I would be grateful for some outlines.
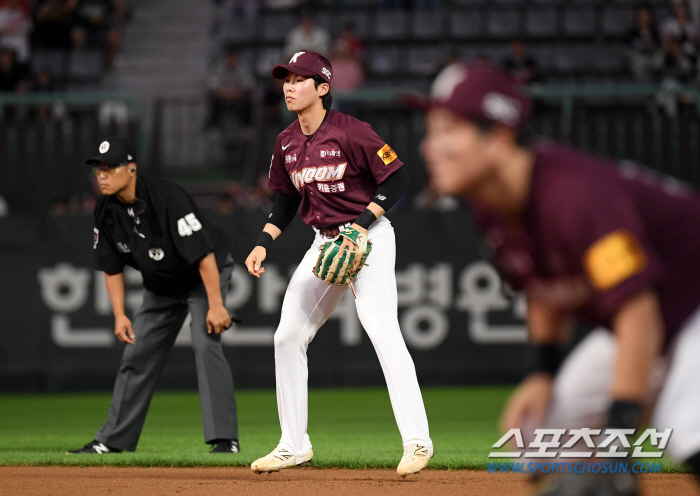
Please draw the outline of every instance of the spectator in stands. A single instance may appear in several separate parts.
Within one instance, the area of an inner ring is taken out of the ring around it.
[[[356,89],[363,85],[364,81],[364,72],[361,60],[354,56],[348,43],[344,40],[340,39],[335,45],[334,53],[331,60],[335,78],[337,78],[334,84],[334,91],[348,91]]]
[[[522,85],[526,85],[531,83],[540,81],[540,75],[537,64],[533,57],[526,53],[524,41],[520,39],[516,39],[511,42],[510,47],[510,54],[503,60],[503,66],[518,83]]]
[[[344,23],[342,31],[340,35],[336,40],[334,50],[337,50],[337,45],[342,43],[348,45],[351,55],[358,60],[364,63],[365,57],[365,44],[363,40],[357,36],[355,23],[351,21]]]
[[[60,49],[66,49],[70,47],[70,33],[73,22],[73,18],[75,10],[78,4],[78,0],[44,0],[38,7],[36,18],[36,27],[34,35],[37,45],[43,48]]]
[[[636,80],[647,82],[651,80],[652,76],[652,63],[654,58],[658,53],[661,48],[661,43],[659,34],[656,27],[651,9],[647,6],[641,6],[637,12],[637,23],[627,37],[630,48],[630,64],[632,72]]]
[[[660,108],[671,118],[675,118],[678,113],[678,103],[687,101],[687,95],[679,91],[681,85],[690,83],[696,75],[695,65],[682,48],[681,43],[673,38],[665,38],[662,42],[663,48],[652,61],[652,67],[657,79],[664,90],[655,95],[655,99]]]
[[[30,59],[30,35],[33,27],[32,18],[32,8],[28,0],[0,0],[0,47],[12,49],[15,53],[16,63],[25,67],[28,71]]]
[[[255,79],[249,70],[240,63],[238,54],[234,48],[228,47],[225,51],[223,60],[217,67],[209,80],[210,111],[207,128],[222,127],[224,117],[233,119],[230,123],[235,126],[250,124],[251,93],[255,85]]]
[[[661,26],[661,34],[665,41],[670,40],[677,42],[685,55],[695,61],[698,54],[698,46],[700,43],[700,32],[690,19],[688,4],[686,0],[679,0],[674,7],[674,17],[666,19]]]
[[[14,51],[8,48],[0,48],[0,92],[6,92],[21,93],[26,91],[28,87],[27,76],[26,70],[16,62]]]
[[[128,10],[127,0],[80,0],[75,10],[75,22],[86,30],[88,44],[92,47],[105,47],[105,67],[111,68],[115,57],[121,49],[122,29]]]
[[[311,14],[305,13],[302,19],[301,25],[291,31],[287,36],[284,50],[287,57],[291,57],[297,52],[306,50],[317,52],[327,57],[329,56],[331,39],[328,31],[321,27],[317,26],[315,20]]]

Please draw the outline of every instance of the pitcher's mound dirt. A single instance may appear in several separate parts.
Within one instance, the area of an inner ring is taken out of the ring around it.
[[[449,471],[427,470],[416,476],[400,479],[393,470],[363,470],[295,468],[269,475],[256,475],[248,468],[134,468],[100,467],[0,467],[0,495],[25,496],[77,496],[81,495],[140,496],[180,495],[197,496],[236,496],[241,495],[280,496],[350,495],[354,496],[375,495],[386,496],[412,494],[428,495],[515,496],[528,494],[530,487],[520,476],[509,474],[489,474],[484,471]],[[655,474],[642,477],[645,496],[700,496],[700,492],[693,476],[676,474]]]

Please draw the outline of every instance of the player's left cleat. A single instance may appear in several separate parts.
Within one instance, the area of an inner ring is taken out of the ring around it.
[[[623,473],[617,474],[568,474],[560,476],[556,476],[545,482],[544,487],[534,493],[538,496],[634,496],[639,496],[640,493],[637,481],[633,474]]]
[[[121,450],[109,447],[102,443],[97,441],[98,440],[95,440],[76,450],[66,451],[65,454],[95,454],[116,453],[120,453]]]
[[[212,443],[212,449],[207,454],[226,453],[240,453],[240,447],[238,441],[234,440],[220,440],[215,443]]]
[[[408,475],[417,473],[426,467],[429,461],[434,455],[433,447],[430,447],[419,444],[410,444],[404,447],[404,453],[397,470],[398,475],[405,477]]]
[[[271,453],[266,456],[255,461],[251,464],[251,468],[255,473],[274,472],[280,471],[281,469],[299,465],[302,466],[311,461],[313,457],[313,452],[311,449],[301,456],[297,457],[279,444]]]

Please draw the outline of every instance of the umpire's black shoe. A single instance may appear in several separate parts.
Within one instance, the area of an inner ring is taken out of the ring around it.
[[[109,447],[102,443],[94,440],[79,449],[70,451],[66,451],[66,454],[95,454],[116,453],[120,453],[122,450],[117,449]]]
[[[239,453],[240,449],[238,441],[234,440],[219,440],[212,444],[213,448],[208,452],[209,454],[216,453]]]

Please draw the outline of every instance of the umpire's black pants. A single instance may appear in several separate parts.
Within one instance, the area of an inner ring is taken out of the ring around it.
[[[231,370],[223,352],[220,335],[207,333],[206,317],[208,310],[208,299],[203,283],[189,294],[178,298],[168,297],[145,291],[143,302],[136,315],[133,324],[135,343],[126,345],[115,385],[107,422],[94,438],[110,447],[134,452],[140,435],[155,387],[169,353],[189,311],[192,318],[191,329],[192,345],[195,356],[205,441],[208,443],[218,439],[238,439],[236,404]],[[233,259],[230,253],[220,273],[222,295],[225,302],[226,292],[233,268]]]

